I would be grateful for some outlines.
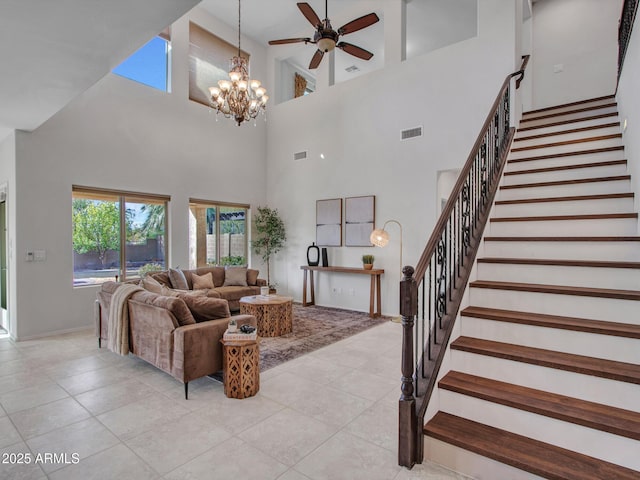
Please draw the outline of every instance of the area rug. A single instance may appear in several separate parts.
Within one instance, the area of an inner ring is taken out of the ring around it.
[[[279,337],[261,337],[260,344],[260,370],[264,371],[283,363],[361,332],[390,320],[390,317],[383,317],[371,318],[367,313],[335,308],[316,306],[304,307],[300,304],[293,303],[293,332]]]

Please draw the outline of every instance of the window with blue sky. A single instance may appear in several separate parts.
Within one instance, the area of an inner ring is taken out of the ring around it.
[[[138,50],[113,70],[113,73],[163,91],[170,91],[169,72],[169,63],[170,41],[168,35],[162,35],[154,38]]]

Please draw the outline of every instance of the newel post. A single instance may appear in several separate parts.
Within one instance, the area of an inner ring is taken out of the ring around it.
[[[411,468],[416,462],[416,440],[419,433],[417,426],[416,411],[416,401],[414,395],[413,373],[414,369],[413,346],[413,333],[414,321],[418,312],[418,294],[417,283],[413,277],[414,268],[406,265],[403,269],[403,277],[400,283],[400,313],[402,317],[402,326],[403,332],[401,370],[402,374],[401,381],[401,395],[399,401],[399,442],[398,457],[399,465]]]

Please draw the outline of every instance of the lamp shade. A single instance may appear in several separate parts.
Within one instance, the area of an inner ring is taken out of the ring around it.
[[[382,247],[386,246],[389,242],[389,234],[383,229],[376,229],[371,233],[370,238],[370,242],[374,245],[378,247]]]

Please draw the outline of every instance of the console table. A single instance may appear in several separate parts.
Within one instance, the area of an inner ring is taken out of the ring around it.
[[[381,276],[385,271],[382,269],[375,269],[367,270],[362,268],[342,267],[300,266],[303,271],[303,306],[315,305],[314,275],[314,271],[325,272],[330,272],[352,274],[369,275],[371,279],[370,294],[369,316],[373,318],[381,315]],[[309,272],[310,286],[310,301],[307,303],[307,272]],[[374,312],[374,298],[376,301],[376,308]]]

